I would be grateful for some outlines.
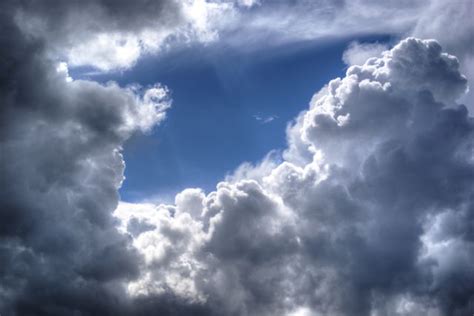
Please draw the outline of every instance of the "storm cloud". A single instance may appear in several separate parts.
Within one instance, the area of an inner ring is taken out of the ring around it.
[[[123,179],[124,164],[120,153],[121,145],[135,131],[149,129],[164,118],[164,112],[170,105],[166,89],[158,84],[147,88],[134,87],[122,88],[113,83],[103,85],[88,81],[73,81],[67,75],[67,68],[48,58],[44,40],[31,37],[22,32],[14,18],[18,12],[13,2],[3,2],[1,11],[0,60],[1,145],[0,248],[0,314],[5,315],[70,315],[76,313],[88,315],[120,314],[126,301],[119,282],[138,276],[141,259],[131,245],[129,237],[117,232],[111,212],[116,208],[118,201],[118,189]]]
[[[205,21],[192,16],[176,1],[144,1],[132,6],[126,1],[100,1],[72,2],[3,1],[0,12],[0,182],[0,315],[459,315],[471,314],[474,307],[474,122],[462,100],[469,85],[457,58],[445,52],[438,41],[408,38],[363,64],[349,67],[344,77],[332,80],[314,96],[308,108],[288,128],[288,147],[281,161],[272,161],[271,155],[258,166],[244,166],[208,194],[198,188],[187,189],[177,195],[173,205],[133,204],[118,201],[125,163],[121,154],[122,145],[135,132],[146,132],[162,121],[171,102],[167,88],[159,83],[148,87],[107,84],[69,78],[65,61],[78,65],[91,65],[106,71],[130,66],[148,48],[145,39],[161,44],[167,38],[196,36],[203,41],[213,38],[213,31]],[[128,47],[132,54],[125,60],[100,56],[106,50],[100,48],[81,61],[83,43],[102,42],[107,49],[110,40],[114,48]],[[415,32],[432,32],[420,25]],[[449,43],[449,50],[462,50]]]

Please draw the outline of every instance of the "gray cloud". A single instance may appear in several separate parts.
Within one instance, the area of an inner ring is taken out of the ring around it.
[[[135,131],[147,129],[164,118],[164,111],[169,105],[165,88],[158,85],[145,89],[136,87],[122,88],[113,83],[105,85],[87,81],[70,81],[63,70],[58,72],[54,61],[48,58],[44,40],[25,35],[13,18],[18,9],[15,2],[3,2],[1,11],[0,58],[1,175],[0,212],[0,314],[5,315],[96,315],[121,314],[131,303],[127,301],[121,282],[138,276],[142,259],[132,245],[129,237],[118,232],[111,213],[116,207],[119,199],[117,190],[122,182],[124,164],[120,152],[122,143]]]
[[[177,195],[175,205],[161,205],[120,203],[117,191],[123,180],[124,163],[119,150],[131,133],[145,131],[161,121],[169,104],[166,88],[157,85],[146,89],[68,79],[64,67],[55,70],[62,53],[100,34],[120,34],[113,42],[156,26],[173,29],[187,23],[182,8],[171,2],[144,2],[139,6],[105,1],[71,2],[45,7],[38,2],[8,2],[3,2],[0,17],[0,144],[1,148],[0,237],[0,314],[5,315],[335,315],[465,315],[472,310],[474,303],[473,237],[474,123],[465,106],[456,104],[467,88],[467,79],[460,74],[458,59],[443,52],[438,42],[408,38],[382,56],[349,68],[345,77],[333,80],[314,97],[309,107],[288,130],[289,146],[283,162],[265,161],[255,168],[245,165],[206,196],[200,189],[188,189]]]
[[[50,0],[46,2],[25,0],[21,1],[11,8],[11,14],[22,31],[29,36],[47,42],[46,51],[49,56],[67,63],[72,66],[91,66],[103,71],[123,70],[132,67],[143,54],[157,53],[171,43],[177,44],[182,42],[197,41],[206,42],[218,37],[210,24],[208,16],[218,14],[225,11],[229,5],[196,0],[185,1],[169,0],[159,0],[153,1],[141,0],[132,2],[124,0],[112,1],[108,0],[64,1]]]

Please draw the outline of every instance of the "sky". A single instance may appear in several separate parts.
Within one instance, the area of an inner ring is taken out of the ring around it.
[[[124,145],[124,156],[127,166],[125,170],[126,180],[120,190],[122,201],[137,202],[153,199],[157,202],[173,202],[175,194],[188,187],[200,187],[208,192],[214,189],[216,184],[245,161],[256,163],[271,151],[282,151],[286,145],[285,130],[287,124],[306,108],[314,91],[324,86],[326,78],[332,78],[343,75],[347,67],[341,57],[346,47],[355,39],[341,39],[317,43],[302,43],[298,45],[284,45],[275,50],[260,52],[243,52],[217,45],[199,45],[165,53],[160,58],[146,57],[130,70],[116,73],[91,75],[86,71],[71,72],[72,76],[92,78],[101,82],[113,80],[124,86],[135,82],[145,87],[157,81],[166,84],[172,96],[173,106],[167,113],[166,121],[148,134],[137,134]],[[391,40],[387,36],[359,37],[365,43],[387,43]]]
[[[314,316],[318,315],[433,316],[470,315],[474,309],[474,121],[473,113],[474,47],[473,1],[465,0],[370,1],[163,0],[3,1],[0,6],[0,316],[58,315],[145,315]]]

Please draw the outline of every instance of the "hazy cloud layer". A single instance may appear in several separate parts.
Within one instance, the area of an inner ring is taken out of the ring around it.
[[[136,131],[147,131],[163,119],[170,102],[166,88],[158,84],[149,87],[106,85],[69,78],[65,61],[77,65],[91,65],[107,70],[130,66],[153,43],[161,46],[169,36],[207,40],[215,36],[210,17],[230,8],[239,12],[263,10],[264,1],[212,2],[141,2],[131,7],[127,1],[48,2],[25,1],[3,1],[0,8],[0,185],[0,315],[283,315],[438,315],[466,315],[474,308],[473,230],[474,176],[474,123],[465,106],[456,104],[467,89],[467,80],[460,72],[458,59],[442,51],[439,42],[410,38],[362,65],[350,67],[345,77],[334,80],[314,96],[309,108],[288,129],[289,147],[282,162],[271,161],[271,155],[257,167],[245,165],[208,195],[198,189],[187,189],[176,196],[175,205],[120,204],[117,191],[123,180],[124,162],[120,153],[122,144]],[[441,41],[467,61],[473,52],[446,35]],[[351,6],[321,1],[328,22],[334,20],[333,7],[347,13]],[[421,19],[414,32],[427,35],[440,32],[423,26]],[[469,34],[471,27],[455,23],[460,31],[453,37]],[[374,21],[369,11],[358,25],[372,25]],[[85,48],[90,50],[90,59],[81,59]],[[432,12],[438,12],[439,1],[431,3]],[[457,8],[441,12],[456,15]],[[403,22],[388,29],[403,29]],[[270,10],[286,9],[280,3]],[[115,52],[123,46],[127,54]],[[309,2],[300,7],[308,12]],[[360,3],[366,9],[370,2]]]

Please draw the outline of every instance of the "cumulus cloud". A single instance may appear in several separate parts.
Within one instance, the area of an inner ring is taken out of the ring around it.
[[[437,41],[408,38],[378,58],[371,58],[365,64],[349,67],[345,77],[333,80],[313,98],[310,107],[290,130],[310,159],[294,157],[299,151],[288,152],[284,162],[263,162],[254,169],[247,164],[226,181],[219,183],[216,190],[206,195],[200,189],[188,189],[177,195],[175,205],[147,205],[145,211],[137,212],[129,204],[121,204],[115,213],[123,228],[130,226],[131,220],[151,225],[131,242],[147,260],[139,277],[128,284],[128,293],[135,297],[171,292],[184,300],[204,305],[217,315],[463,315],[469,312],[474,303],[474,271],[469,263],[473,261],[472,219],[474,172],[473,148],[474,122],[463,105],[455,103],[466,89],[467,81],[460,73],[456,58],[443,52]]]
[[[474,3],[470,1],[456,0],[451,2],[439,1],[429,1],[429,5],[420,17],[415,26],[410,32],[410,35],[423,38],[436,38],[445,48],[449,52],[456,55],[460,61],[461,71],[466,75],[469,80],[470,86],[469,92],[462,96],[460,101],[466,104],[471,113],[474,111],[474,98],[472,82],[474,82],[474,43],[473,39],[474,29],[474,23],[471,17],[474,10]]]
[[[457,104],[467,89],[467,81],[460,71],[465,65],[443,50],[437,41],[408,38],[380,56],[349,68],[345,76],[334,80],[314,96],[309,107],[288,129],[288,148],[280,162],[271,155],[255,167],[245,164],[207,195],[199,188],[187,189],[177,195],[172,205],[134,204],[119,202],[118,190],[123,180],[124,162],[120,152],[124,141],[137,131],[147,131],[164,119],[166,109],[170,106],[169,92],[163,85],[121,87],[114,83],[103,84],[70,78],[67,65],[90,65],[106,70],[130,66],[143,52],[160,46],[175,35],[188,40],[192,35],[204,41],[217,38],[210,21],[221,10],[236,7],[231,3],[195,1],[145,1],[132,5],[124,1],[58,1],[49,7],[35,1],[2,1],[0,13],[0,181],[0,315],[319,315],[466,315],[474,306],[473,233],[474,123],[465,106]],[[324,22],[335,20],[337,26],[353,26],[331,7],[358,16],[362,11],[350,11],[350,5],[321,1],[318,11]],[[377,20],[371,11],[361,16],[358,30],[364,31]],[[400,31],[405,24],[385,21],[387,29]],[[263,4],[242,9],[257,15]],[[294,18],[282,19],[277,26],[293,25]],[[249,27],[262,27],[262,20],[255,19]],[[89,57],[81,57],[90,43]],[[309,38],[319,30],[308,28]],[[384,18],[391,12],[379,7]],[[389,8],[398,8],[398,2],[390,2]],[[412,14],[402,21],[414,22]],[[416,32],[431,32],[419,26]],[[419,3],[407,11],[420,9]]]
[[[0,176],[2,189],[0,195],[0,314],[5,315],[92,315],[121,314],[129,308],[121,281],[138,277],[142,260],[128,236],[118,232],[112,213],[118,202],[118,190],[123,180],[124,163],[120,151],[123,143],[134,131],[147,131],[163,119],[170,102],[166,88],[158,84],[150,87],[134,86],[123,88],[112,82],[107,84],[71,79],[65,63],[58,64],[51,58],[43,40],[26,35],[14,18],[18,9],[13,2],[2,2],[0,17],[0,112],[1,122],[0,137],[1,155]]]

